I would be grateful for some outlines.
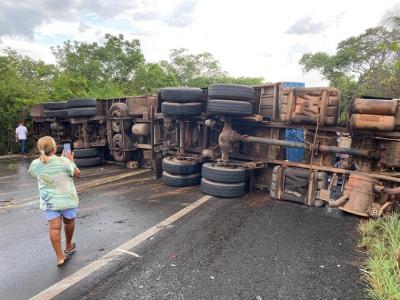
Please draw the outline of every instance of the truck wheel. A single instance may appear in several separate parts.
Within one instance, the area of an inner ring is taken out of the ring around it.
[[[68,111],[66,110],[47,110],[43,111],[43,117],[50,118],[58,117],[63,118],[67,118],[68,116]]]
[[[96,99],[69,99],[67,102],[67,107],[70,108],[74,108],[91,107],[96,107]]]
[[[251,115],[253,111],[253,107],[251,103],[242,101],[224,100],[209,100],[208,103],[208,114],[213,115],[226,115],[243,116],[247,116]]]
[[[205,163],[202,167],[202,177],[211,181],[223,183],[237,183],[244,182],[246,178],[246,173],[245,169],[240,167],[236,168],[232,168],[219,166],[214,163]]]
[[[74,158],[78,158],[79,159],[81,158],[96,157],[96,156],[101,157],[102,155],[102,151],[98,148],[89,148],[85,149],[75,149],[73,150],[74,154]]]
[[[96,115],[97,111],[98,110],[94,107],[83,107],[79,108],[72,108],[68,109],[68,116],[71,117],[87,117]]]
[[[237,183],[220,183],[208,180],[209,179],[202,178],[201,181],[201,185],[200,190],[205,194],[219,197],[228,198],[239,197],[244,195],[245,193],[245,182]]]
[[[199,185],[200,183],[201,177],[201,173],[198,173],[186,175],[174,175],[169,173],[165,171],[163,171],[162,176],[163,183],[169,186],[180,187],[185,187]]]
[[[121,134],[117,134],[113,136],[112,143],[113,148],[118,148],[122,150],[112,150],[111,154],[114,157],[115,161],[121,162],[125,162],[131,159],[133,153],[133,149],[132,151],[123,151],[123,149],[132,149],[133,145],[131,140],[128,135],[124,135],[124,142]],[[125,144],[125,147],[122,145]]]
[[[129,116],[129,111],[128,107],[125,103],[119,102],[120,103],[115,103],[111,105],[110,110],[110,116],[115,118],[119,118]],[[125,132],[129,130],[131,125],[131,120],[129,119],[125,119],[123,120],[112,120],[111,123],[112,130],[117,133],[121,132],[121,127]]]
[[[211,99],[220,99],[235,100],[239,100],[250,101],[254,99],[254,89],[251,87],[242,85],[220,84],[217,84],[208,86],[208,97]]]
[[[173,87],[171,88],[162,88],[159,90],[161,99],[163,101],[173,102],[177,103],[192,102],[202,102],[203,100],[203,90],[199,88],[195,88]]]
[[[165,157],[162,162],[162,166],[163,170],[171,174],[176,175],[185,175],[190,174],[197,173],[201,171],[201,164],[195,161],[187,160],[180,160],[176,158],[172,157]]]
[[[67,109],[67,102],[63,101],[64,102],[46,102],[42,104],[44,110],[62,110]]]
[[[103,164],[103,160],[102,157],[91,157],[87,158],[79,158],[75,159],[75,163],[77,167],[84,167],[95,166]]]
[[[165,114],[176,116],[193,116],[200,115],[203,110],[203,104],[201,103],[179,103],[167,102],[163,102],[161,105],[161,111]]]

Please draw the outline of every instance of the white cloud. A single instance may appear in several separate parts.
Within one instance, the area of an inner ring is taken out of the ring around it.
[[[19,54],[25,55],[36,58],[36,59],[40,59],[48,63],[54,63],[55,61],[50,48],[46,46],[41,45],[32,41],[27,38],[12,38],[8,36],[3,36],[0,45],[0,53],[7,48],[10,48],[18,51]]]
[[[332,6],[323,1],[312,0],[296,1],[284,0],[277,2],[258,0],[237,1],[219,0],[173,0],[169,1],[153,0],[119,1],[113,6],[109,0],[102,2],[91,0],[86,3],[80,0],[73,0],[63,7],[66,12],[64,18],[56,20],[53,16],[34,28],[34,40],[30,42],[21,38],[1,36],[0,48],[10,46],[29,55],[51,61],[47,47],[59,44],[66,39],[85,41],[98,41],[104,33],[123,34],[128,38],[140,38],[145,57],[150,61],[156,61],[168,58],[169,50],[175,48],[188,48],[190,52],[196,53],[205,51],[210,52],[220,61],[223,68],[234,76],[262,76],[269,81],[305,81],[307,85],[316,85],[325,84],[316,73],[302,74],[298,61],[303,53],[321,51],[333,53],[339,41],[362,32],[367,28],[377,26],[384,12],[392,8],[397,1],[387,0],[376,2],[365,2],[338,0]],[[55,16],[56,6],[43,6],[47,11],[42,11],[43,15]]]

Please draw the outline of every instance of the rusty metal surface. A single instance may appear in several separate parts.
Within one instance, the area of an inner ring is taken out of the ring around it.
[[[337,124],[339,114],[340,96],[339,90],[332,88],[282,88],[282,93],[280,109],[280,117],[282,121],[287,123],[308,124],[316,124],[333,126]]]
[[[281,160],[266,160],[265,162],[269,164],[296,167],[309,169],[341,174],[351,174],[355,173],[364,176],[377,179],[379,180],[400,183],[400,178],[388,175],[369,172],[361,172],[350,170],[339,168],[324,166],[312,165],[303,163],[293,162]]]
[[[281,83],[271,83],[260,86],[255,87],[259,100],[259,105],[258,114],[261,116],[271,120],[276,120],[279,116],[279,103],[281,88],[280,90]]]
[[[158,105],[157,97],[155,96],[137,96],[135,97],[128,97],[127,99],[127,103],[129,110],[129,114],[134,115],[149,115],[151,112],[151,107],[157,108],[157,103]],[[155,110],[158,111],[157,109]]]
[[[400,142],[396,141],[388,141],[390,142],[382,143],[384,150],[381,155],[380,159],[380,163],[385,166],[390,168],[391,167],[400,167]]]
[[[323,131],[316,134],[316,131],[306,130],[304,132],[304,139],[306,143],[314,144],[314,138],[317,145],[338,146],[337,138],[337,133],[329,132],[325,132]],[[320,165],[331,166],[334,160],[336,153],[332,152],[314,151],[314,153],[311,151],[306,151],[304,155],[304,159],[307,163],[311,163]],[[341,148],[350,148],[348,147],[343,147],[339,146]],[[312,156],[313,153],[313,158]]]
[[[381,131],[393,131],[395,127],[395,117],[393,116],[380,115],[364,114],[352,114],[350,120],[350,124],[351,128],[356,129],[376,130]]]
[[[37,105],[33,105],[29,107],[29,115],[32,117],[36,117],[38,118],[43,117],[43,113],[44,111],[42,103]]]
[[[353,113],[365,114],[382,115],[395,115],[397,110],[398,100],[392,100],[372,99],[354,99],[351,104],[351,109]]]
[[[353,173],[351,174],[345,187],[344,195],[347,195],[349,198],[347,202],[342,206],[339,207],[341,210],[364,217],[369,217],[368,212],[375,198],[374,186],[380,182],[377,179]]]
[[[283,140],[272,139],[259,137],[247,136],[243,136],[241,141],[248,142],[263,143],[273,145],[284,147],[297,148],[308,149],[312,149],[313,145],[298,142],[294,142]],[[315,150],[324,152],[339,153],[347,154],[366,157],[373,157],[376,155],[372,151],[365,149],[343,148],[321,144],[315,146]]]

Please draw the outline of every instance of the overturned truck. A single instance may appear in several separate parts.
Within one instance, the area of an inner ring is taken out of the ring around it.
[[[376,99],[368,97],[353,100],[348,111],[348,122],[344,125],[339,125],[341,92],[334,88],[305,88],[303,84],[281,82],[252,87],[236,85],[212,85],[205,89],[193,88],[161,88],[156,96],[125,97],[110,99],[73,99],[63,102],[49,102],[34,106],[30,110],[35,138],[46,135],[54,136],[61,152],[63,143],[73,144],[77,166],[92,166],[107,162],[123,163],[131,167],[142,167],[155,168],[165,184],[176,187],[199,185],[203,193],[221,197],[239,197],[255,188],[263,190],[274,199],[291,201],[314,207],[328,205],[356,215],[378,217],[394,208],[400,189],[400,179],[397,171],[400,166],[400,118],[399,101],[395,99]],[[288,153],[290,149],[302,149],[295,162]],[[290,131],[297,132],[297,139],[288,138]]]

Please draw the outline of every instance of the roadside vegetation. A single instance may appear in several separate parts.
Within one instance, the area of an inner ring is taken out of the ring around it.
[[[352,99],[362,96],[400,98],[400,9],[396,8],[387,13],[382,20],[382,26],[367,29],[362,35],[352,37],[340,42],[337,47],[336,53],[330,54],[322,52],[304,54],[299,62],[305,72],[316,71],[333,86],[339,88],[342,94],[341,111],[341,121],[346,122],[348,115],[348,107]],[[360,245],[366,249],[368,256],[363,266],[365,274],[364,279],[368,286],[367,291],[369,296],[373,299],[386,300],[400,300],[400,272],[397,266],[397,257],[400,245],[400,220],[398,214],[378,220],[368,220],[360,224],[361,239]]]
[[[368,220],[360,224],[361,240],[360,245],[366,249],[369,257],[364,264],[365,279],[369,286],[367,290],[369,295],[372,299],[387,300],[396,300],[400,299],[400,271],[397,265],[397,252],[400,247],[400,219],[398,215],[393,215],[389,217],[377,220]]]
[[[265,80],[259,77],[232,77],[221,68],[219,61],[207,52],[196,54],[189,53],[187,49],[171,49],[169,60],[157,62],[147,62],[141,49],[140,41],[136,39],[126,40],[122,34],[117,36],[106,34],[102,43],[95,42],[91,43],[72,41],[67,41],[51,50],[55,59],[55,64],[50,64],[22,55],[11,49],[6,50],[0,57],[0,155],[13,152],[17,146],[14,141],[14,130],[19,118],[23,118],[30,104],[52,101],[57,101],[75,97],[107,98],[148,94],[154,93],[159,87],[174,86],[182,86],[205,87],[213,83],[260,84]]]

